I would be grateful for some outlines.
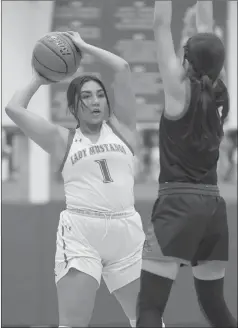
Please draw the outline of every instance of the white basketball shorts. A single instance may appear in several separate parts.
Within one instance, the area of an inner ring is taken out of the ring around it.
[[[66,274],[70,268],[74,268],[95,278],[100,286],[101,276],[102,276],[108,288],[111,293],[116,290],[124,286],[140,277],[142,260],[142,253],[145,236],[143,229],[140,214],[134,210],[133,211],[107,214],[89,210],[66,210],[61,213],[59,223],[57,234],[55,265],[55,279],[56,283]]]

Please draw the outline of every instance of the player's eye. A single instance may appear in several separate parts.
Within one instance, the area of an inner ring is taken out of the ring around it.
[[[83,99],[87,99],[90,98],[91,95],[89,94],[81,94],[81,98]]]
[[[104,92],[100,92],[98,95],[99,98],[105,98],[105,93]]]

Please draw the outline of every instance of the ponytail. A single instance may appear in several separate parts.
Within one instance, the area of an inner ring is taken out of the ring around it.
[[[192,94],[196,95],[192,97],[192,106],[194,109],[189,125],[184,138],[188,137],[192,139],[192,143],[200,150],[207,148],[211,150],[218,148],[223,134],[223,126],[224,120],[228,113],[229,109],[229,104],[225,101],[224,94],[225,90],[224,88],[217,90],[214,88],[212,80],[210,79],[208,75],[202,75],[199,79],[193,78],[191,82],[193,86],[193,91]],[[221,117],[218,110],[218,109],[222,106],[223,108]],[[226,92],[227,95],[227,89]]]
[[[189,38],[184,48],[184,67],[186,60],[189,64],[189,66],[186,70],[186,77],[189,78],[191,85],[191,107],[192,109],[186,133],[184,137],[188,137],[193,140],[190,141],[198,150],[205,149],[213,150],[218,149],[223,133],[223,124],[229,112],[229,102],[227,89],[222,81],[218,78],[224,65],[225,57],[225,48],[221,40],[213,33],[199,33]],[[218,110],[222,107],[221,116]]]
[[[211,79],[207,76],[209,75],[203,75],[200,80],[201,92],[201,102],[202,106],[204,109],[208,107],[212,100],[213,101],[214,101],[214,97],[213,86]]]
[[[204,138],[211,140],[211,143],[217,143],[220,139],[222,135],[222,127],[219,112],[217,106],[216,107],[215,95],[212,81],[207,75],[203,75],[200,80],[201,89],[200,96],[198,100],[197,108],[201,113],[201,122],[203,133]]]
[[[229,113],[230,104],[229,103],[229,94],[226,86],[222,80],[220,79],[219,79],[214,89],[214,90],[216,105],[217,108],[222,108],[221,113],[221,123],[224,124],[226,120]]]

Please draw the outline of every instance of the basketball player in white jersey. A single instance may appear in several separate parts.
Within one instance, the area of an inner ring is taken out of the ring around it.
[[[89,325],[94,306],[95,297],[102,275],[110,292],[114,294],[121,305],[130,322],[131,326],[135,326],[136,312],[136,301],[139,289],[139,281],[143,243],[145,239],[140,215],[134,209],[134,153],[136,145],[136,103],[131,81],[131,73],[127,62],[118,56],[84,42],[78,33],[68,32],[66,34],[82,52],[93,55],[96,59],[109,66],[115,71],[114,86],[115,107],[110,109],[106,91],[101,81],[94,77],[86,76],[74,79],[69,86],[67,94],[69,109],[74,116],[78,124],[76,129],[72,131],[52,123],[30,112],[27,107],[32,97],[41,85],[49,82],[35,73],[29,84],[15,94],[6,107],[6,113],[22,130],[27,136],[54,157],[62,171],[66,201],[66,209],[61,214],[57,234],[57,239],[55,265],[55,277],[57,288],[59,312],[59,326],[68,326],[85,327]]]

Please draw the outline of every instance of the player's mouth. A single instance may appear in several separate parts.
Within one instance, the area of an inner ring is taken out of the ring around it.
[[[101,113],[100,109],[96,108],[92,111],[92,114],[97,116],[98,115],[102,114]]]

